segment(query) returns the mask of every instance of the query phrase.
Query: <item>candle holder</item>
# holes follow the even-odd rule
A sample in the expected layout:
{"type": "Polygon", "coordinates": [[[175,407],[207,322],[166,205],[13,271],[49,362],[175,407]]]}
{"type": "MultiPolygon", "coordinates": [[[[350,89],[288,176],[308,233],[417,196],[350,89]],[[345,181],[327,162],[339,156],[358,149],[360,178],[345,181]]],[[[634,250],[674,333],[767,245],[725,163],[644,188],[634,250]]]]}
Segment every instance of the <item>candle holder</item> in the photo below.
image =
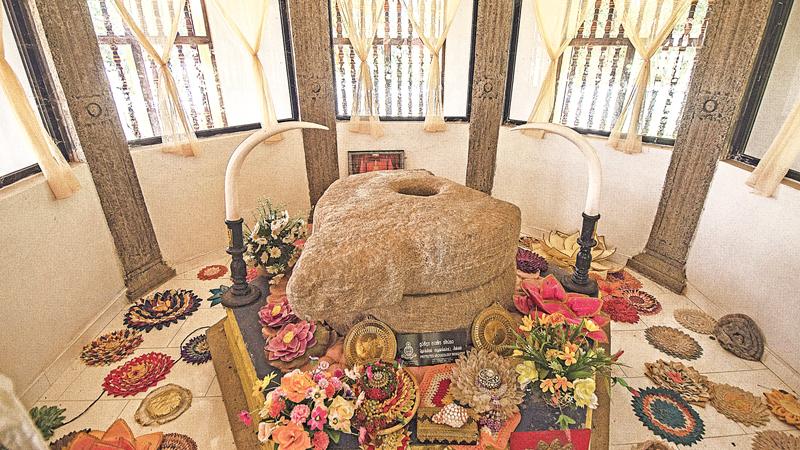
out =
{"type": "Polygon", "coordinates": [[[243,237],[243,218],[236,220],[226,220],[229,236],[229,246],[226,252],[232,257],[230,267],[233,284],[230,289],[223,294],[222,299],[223,306],[230,308],[234,308],[246,306],[251,304],[258,300],[262,294],[261,290],[256,286],[248,283],[246,279],[247,275],[247,267],[242,255],[245,251],[243,237]]]}
{"type": "Polygon", "coordinates": [[[597,282],[589,277],[589,272],[591,265],[592,257],[591,250],[597,244],[594,235],[600,215],[591,216],[584,213],[582,215],[583,219],[581,233],[577,241],[580,247],[580,249],[576,257],[576,263],[573,273],[564,275],[560,281],[567,291],[584,294],[593,297],[597,296],[599,291],[597,282]]]}

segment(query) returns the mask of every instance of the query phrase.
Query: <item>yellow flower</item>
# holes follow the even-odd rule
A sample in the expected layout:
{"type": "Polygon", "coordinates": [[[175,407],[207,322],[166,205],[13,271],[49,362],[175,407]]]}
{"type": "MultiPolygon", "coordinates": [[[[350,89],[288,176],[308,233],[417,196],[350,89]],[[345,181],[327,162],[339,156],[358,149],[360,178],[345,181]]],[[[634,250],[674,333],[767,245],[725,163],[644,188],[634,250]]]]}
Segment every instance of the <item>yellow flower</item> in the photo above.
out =
{"type": "Polygon", "coordinates": [[[269,256],[273,258],[278,258],[280,257],[282,253],[279,247],[271,247],[269,251],[269,256]]]}
{"type": "Polygon", "coordinates": [[[520,385],[524,387],[528,385],[529,383],[538,379],[538,372],[535,365],[533,361],[525,361],[515,366],[515,371],[517,372],[518,376],[517,380],[520,385]]]}
{"type": "Polygon", "coordinates": [[[546,351],[545,356],[547,360],[553,360],[559,357],[560,353],[562,353],[555,349],[550,349],[546,351]]]}
{"type": "Polygon", "coordinates": [[[355,408],[353,403],[344,399],[342,396],[336,396],[328,408],[328,414],[327,418],[329,426],[334,430],[350,433],[351,429],[351,424],[350,420],[354,414],[355,408]]]}
{"type": "Polygon", "coordinates": [[[595,380],[592,378],[576,379],[573,384],[574,390],[573,396],[578,407],[588,407],[592,405],[596,386],[595,380]]]}
{"type": "Polygon", "coordinates": [[[572,353],[576,353],[579,348],[577,344],[573,343],[566,343],[564,346],[564,352],[572,353]]]}
{"type": "Polygon", "coordinates": [[[576,362],[577,362],[576,358],[574,353],[563,352],[559,352],[558,358],[563,360],[565,365],[570,366],[576,362]]]}
{"type": "Polygon", "coordinates": [[[522,331],[530,332],[532,330],[534,323],[530,316],[524,316],[522,319],[522,325],[518,328],[522,331]]]}
{"type": "Polygon", "coordinates": [[[514,349],[512,353],[512,356],[517,357],[522,356],[523,352],[518,349],[514,349]]]}
{"type": "Polygon", "coordinates": [[[256,395],[264,391],[271,383],[277,376],[275,372],[272,372],[260,380],[257,380],[253,385],[253,394],[256,395]]]}
{"type": "Polygon", "coordinates": [[[548,392],[555,393],[554,379],[547,379],[540,381],[540,389],[541,389],[543,393],[548,392]]]}
{"type": "Polygon", "coordinates": [[[567,378],[560,375],[556,375],[555,388],[556,390],[560,389],[566,392],[568,389],[573,387],[573,383],[570,382],[567,378]]]}
{"type": "Polygon", "coordinates": [[[589,319],[586,319],[585,322],[584,326],[588,332],[594,332],[600,330],[600,327],[593,321],[589,319]]]}

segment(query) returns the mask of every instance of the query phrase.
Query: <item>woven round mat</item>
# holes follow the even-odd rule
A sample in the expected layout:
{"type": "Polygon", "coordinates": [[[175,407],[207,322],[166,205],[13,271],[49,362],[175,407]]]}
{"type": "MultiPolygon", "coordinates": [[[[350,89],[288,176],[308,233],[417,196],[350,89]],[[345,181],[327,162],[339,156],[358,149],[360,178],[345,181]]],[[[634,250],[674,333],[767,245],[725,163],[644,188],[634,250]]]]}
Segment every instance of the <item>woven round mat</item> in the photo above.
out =
{"type": "Polygon", "coordinates": [[[662,311],[662,306],[654,296],[644,291],[636,289],[634,290],[627,289],[623,291],[623,296],[633,308],[634,308],[642,315],[654,315],[662,311]]]}
{"type": "Polygon", "coordinates": [[[740,358],[755,361],[759,361],[763,355],[764,347],[764,337],[757,325],[750,317],[743,314],[732,314],[721,317],[714,330],[714,334],[722,347],[740,358]]]}
{"type": "Polygon", "coordinates": [[[788,424],[800,429],[800,402],[797,397],[783,390],[774,390],[764,394],[769,408],[779,419],[788,424]]]}
{"type": "Polygon", "coordinates": [[[685,308],[675,310],[673,314],[678,323],[687,329],[701,334],[705,334],[709,335],[713,334],[717,323],[713,317],[698,309],[685,308]]]}
{"type": "Polygon", "coordinates": [[[704,432],[704,423],[695,410],[676,392],[669,389],[648,387],[639,390],[638,395],[634,395],[632,399],[632,405],[635,413],[642,423],[656,435],[672,443],[690,446],[702,439],[704,432]]]}
{"type": "Polygon", "coordinates": [[[148,332],[154,329],[160,330],[188,317],[199,308],[201,300],[193,291],[181,289],[177,290],[167,290],[163,292],[158,292],[133,304],[125,315],[124,320],[125,325],[131,329],[148,332]]]}
{"type": "Polygon", "coordinates": [[[212,356],[211,355],[206,333],[193,337],[181,347],[181,358],[188,363],[196,365],[203,364],[211,360],[212,356]]]}
{"type": "Polygon", "coordinates": [[[772,431],[766,431],[762,432],[758,432],[754,437],[752,441],[752,450],[800,450],[800,436],[794,436],[784,432],[772,431]]]}
{"type": "Polygon", "coordinates": [[[132,354],[143,342],[143,338],[140,332],[128,329],[123,329],[110,332],[98,337],[88,344],[83,347],[80,358],[86,365],[93,366],[107,365],[119,361],[132,354]]]}
{"type": "Polygon", "coordinates": [[[675,328],[664,326],[653,326],[645,329],[645,337],[650,344],[668,355],[687,360],[693,360],[698,358],[702,355],[703,349],[697,341],[687,334],[682,331],[675,328]]]}
{"type": "Polygon", "coordinates": [[[197,450],[198,447],[195,441],[190,437],[186,435],[177,433],[168,433],[164,435],[161,445],[160,445],[158,450],[197,450]]]}
{"type": "Polygon", "coordinates": [[[135,395],[146,391],[166,378],[175,362],[171,356],[157,352],[151,352],[137,357],[114,369],[105,377],[102,386],[108,395],[118,397],[126,397],[135,395]]]}
{"type": "Polygon", "coordinates": [[[645,375],[653,381],[658,386],[671,389],[679,393],[683,399],[690,403],[701,406],[705,406],[710,399],[710,392],[708,378],[700,373],[694,368],[675,361],[667,362],[660,359],[653,363],[645,363],[645,375]]]}
{"type": "Polygon", "coordinates": [[[713,384],[711,387],[711,405],[721,414],[732,420],[745,425],[758,427],[766,425],[769,421],[770,415],[767,406],[758,397],[751,393],[743,390],[737,387],[725,384],[713,384]]]}
{"type": "Polygon", "coordinates": [[[649,440],[639,444],[633,444],[630,450],[675,450],[675,447],[663,441],[659,440],[649,440]]]}
{"type": "Polygon", "coordinates": [[[209,265],[201,268],[197,274],[197,278],[200,280],[211,280],[219,278],[227,274],[228,270],[227,266],[216,264],[218,265],[209,265]]]}

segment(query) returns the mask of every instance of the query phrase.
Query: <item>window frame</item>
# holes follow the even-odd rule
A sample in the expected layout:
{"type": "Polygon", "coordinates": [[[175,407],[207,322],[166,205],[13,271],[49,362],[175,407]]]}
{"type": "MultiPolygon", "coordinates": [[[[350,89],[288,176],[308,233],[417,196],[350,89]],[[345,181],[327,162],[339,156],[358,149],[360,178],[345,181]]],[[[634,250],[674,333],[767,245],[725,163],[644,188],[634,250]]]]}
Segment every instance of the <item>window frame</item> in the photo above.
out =
{"type": "MultiPolygon", "coordinates": [[[[508,71],[506,86],[506,93],[503,114],[503,124],[515,126],[524,124],[528,122],[522,120],[510,118],[511,102],[513,93],[514,71],[516,60],[520,29],[520,19],[523,0],[514,0],[514,8],[512,20],[512,29],[508,71]]],[[[675,139],[662,137],[643,135],[642,140],[643,143],[656,145],[671,146],[675,146],[675,139]]],[[[585,135],[605,137],[609,137],[611,133],[607,131],[568,126],[578,133],[585,135]]],[[[559,60],[559,73],[560,71],[561,60],[559,60]]]]}
{"type": "MultiPolygon", "coordinates": [[[[452,122],[469,123],[471,115],[471,103],[473,86],[475,51],[478,7],[477,6],[477,0],[468,0],[472,2],[472,8],[469,60],[469,67],[468,82],[466,100],[466,114],[463,116],[444,116],[445,122],[452,122]]],[[[425,115],[421,116],[379,116],[379,119],[384,122],[423,122],[425,119],[425,115]]],[[[338,96],[338,91],[336,83],[336,69],[334,53],[334,45],[332,34],[329,30],[330,45],[331,47],[331,64],[333,76],[332,87],[335,96],[338,96]]],[[[335,17],[331,14],[332,4],[335,0],[329,0],[328,11],[329,9],[329,22],[331,27],[335,26],[335,17]]],[[[442,68],[441,75],[443,84],[447,67],[446,56],[442,59],[442,68]]],[[[350,121],[351,115],[340,115],[337,110],[336,117],[336,121],[350,121]]],[[[443,54],[446,54],[446,41],[442,49],[443,54]]],[[[443,86],[442,95],[444,102],[444,86],[443,86]]],[[[339,98],[335,97],[335,101],[339,98]]]]}
{"type": "MultiPolygon", "coordinates": [[[[283,43],[284,49],[290,101],[291,117],[288,118],[278,119],[278,123],[299,120],[299,113],[297,87],[295,66],[294,62],[288,6],[288,0],[277,0],[279,10],[283,43]]],[[[240,132],[258,130],[263,126],[260,122],[250,123],[195,131],[195,135],[199,138],[204,138],[240,132]]],[[[153,136],[153,137],[131,140],[127,141],[130,148],[136,148],[154,145],[163,144],[163,136],[153,136]]],[[[206,27],[208,27],[208,20],[206,15],[206,27]]],[[[209,36],[211,31],[207,29],[209,36]]],[[[212,43],[214,38],[210,38],[212,43]]]]}
{"type": "MultiPolygon", "coordinates": [[[[51,76],[44,51],[40,44],[36,31],[34,18],[30,9],[25,6],[26,2],[2,2],[19,53],[33,94],[35,98],[39,115],[45,128],[67,161],[73,160],[75,146],[67,129],[65,113],[60,109],[55,82],[51,76]]],[[[0,189],[42,171],[37,163],[6,174],[0,174],[0,189]]]]}
{"type": "MultiPolygon", "coordinates": [[[[730,151],[726,159],[734,160],[753,167],[757,166],[762,159],[745,153],[746,148],[757,117],[784,34],[792,8],[794,0],[773,0],[771,9],[765,29],[765,34],[758,52],[752,73],[745,94],[742,110],[733,135],[730,151]]],[[[789,169],[785,177],[800,182],[800,171],[789,169]]]]}

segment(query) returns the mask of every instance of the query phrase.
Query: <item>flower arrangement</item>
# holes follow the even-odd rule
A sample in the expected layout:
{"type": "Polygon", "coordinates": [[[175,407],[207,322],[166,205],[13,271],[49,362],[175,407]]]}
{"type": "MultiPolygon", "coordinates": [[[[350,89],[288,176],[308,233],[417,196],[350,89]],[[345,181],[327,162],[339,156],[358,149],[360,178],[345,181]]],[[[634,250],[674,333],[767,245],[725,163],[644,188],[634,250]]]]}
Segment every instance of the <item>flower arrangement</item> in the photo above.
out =
{"type": "Polygon", "coordinates": [[[538,389],[543,395],[547,396],[546,400],[551,406],[559,408],[562,412],[558,419],[558,425],[565,429],[576,422],[563,413],[563,408],[569,407],[588,408],[593,409],[597,407],[596,385],[595,376],[601,374],[609,377],[613,382],[628,387],[623,378],[611,376],[611,368],[615,365],[622,352],[612,355],[607,354],[604,348],[595,346],[590,339],[586,324],[590,320],[582,319],[576,324],[560,313],[541,315],[534,319],[530,315],[523,317],[514,346],[513,355],[523,360],[515,368],[519,385],[525,389],[538,389]]]}
{"type": "Polygon", "coordinates": [[[262,200],[256,211],[256,223],[246,236],[246,251],[244,255],[245,260],[248,264],[261,266],[271,277],[271,283],[277,283],[287,271],[291,269],[299,258],[306,233],[306,220],[299,218],[291,219],[287,210],[280,206],[275,206],[268,200],[262,200]]]}
{"type": "Polygon", "coordinates": [[[259,413],[258,438],[262,443],[273,442],[279,450],[304,450],[308,449],[321,450],[327,449],[331,442],[338,443],[342,433],[351,433],[351,422],[357,406],[357,401],[344,372],[338,369],[332,371],[326,362],[320,361],[319,365],[311,372],[296,370],[284,375],[277,387],[271,387],[276,377],[274,373],[257,382],[256,388],[265,394],[265,402],[259,413]]]}
{"type": "Polygon", "coordinates": [[[382,441],[384,435],[408,423],[415,414],[418,403],[418,388],[415,381],[411,375],[396,364],[379,361],[354,368],[353,372],[347,374],[353,381],[353,390],[358,399],[353,421],[354,426],[359,429],[359,443],[366,446],[382,441]]]}

